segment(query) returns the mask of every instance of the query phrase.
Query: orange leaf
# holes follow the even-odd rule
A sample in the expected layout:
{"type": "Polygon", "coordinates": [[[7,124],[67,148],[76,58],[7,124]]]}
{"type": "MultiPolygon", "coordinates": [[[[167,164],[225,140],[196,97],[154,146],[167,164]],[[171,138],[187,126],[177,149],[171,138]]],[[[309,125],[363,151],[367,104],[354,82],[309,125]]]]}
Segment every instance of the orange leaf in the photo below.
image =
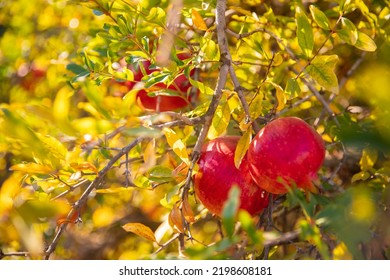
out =
{"type": "Polygon", "coordinates": [[[149,227],[144,225],[145,224],[137,223],[128,223],[122,226],[122,227],[125,231],[134,233],[135,234],[139,236],[143,237],[148,240],[158,243],[153,232],[149,227]]]}
{"type": "Polygon", "coordinates": [[[178,181],[184,180],[186,176],[188,171],[189,171],[189,168],[187,164],[183,162],[182,162],[173,170],[172,174],[174,178],[178,181]]]}
{"type": "Polygon", "coordinates": [[[193,8],[191,12],[192,16],[192,20],[195,27],[200,30],[206,31],[208,29],[206,24],[202,17],[199,13],[199,12],[194,9],[193,8]]]}
{"type": "Polygon", "coordinates": [[[81,171],[83,171],[88,170],[93,172],[97,174],[98,174],[98,171],[96,167],[91,163],[87,162],[82,162],[84,163],[71,163],[70,166],[76,170],[81,171]]]}
{"type": "Polygon", "coordinates": [[[194,223],[195,221],[195,219],[194,214],[188,201],[188,195],[186,195],[182,202],[182,213],[184,216],[185,220],[189,223],[194,223]]]}
{"type": "Polygon", "coordinates": [[[48,174],[53,173],[54,170],[51,168],[47,166],[42,165],[35,163],[29,162],[31,163],[27,163],[17,164],[10,167],[10,170],[15,171],[20,171],[28,173],[43,174],[48,174]]]}
{"type": "Polygon", "coordinates": [[[170,226],[179,232],[182,233],[185,231],[184,228],[182,216],[182,214],[179,208],[175,204],[169,215],[168,219],[170,226]]]}

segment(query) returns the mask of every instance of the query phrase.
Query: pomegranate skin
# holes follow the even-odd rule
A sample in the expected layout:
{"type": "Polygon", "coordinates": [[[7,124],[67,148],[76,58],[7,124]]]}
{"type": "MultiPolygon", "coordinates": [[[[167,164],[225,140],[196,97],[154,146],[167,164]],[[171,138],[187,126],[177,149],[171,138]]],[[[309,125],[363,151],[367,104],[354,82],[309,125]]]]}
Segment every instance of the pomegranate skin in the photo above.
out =
{"type": "MultiPolygon", "coordinates": [[[[173,111],[177,110],[182,109],[190,105],[191,99],[190,95],[188,97],[188,92],[191,87],[191,85],[187,77],[182,73],[174,79],[171,85],[168,86],[163,83],[158,83],[154,85],[151,89],[142,89],[137,92],[136,98],[139,104],[143,109],[158,112],[173,111]],[[169,96],[168,95],[150,96],[149,97],[148,92],[155,90],[164,90],[167,89],[175,92],[178,94],[169,96]]],[[[129,90],[133,88],[137,82],[141,81],[143,77],[142,72],[138,69],[131,69],[134,74],[134,79],[129,90]]],[[[151,64],[148,60],[143,63],[147,76],[148,75],[158,70],[150,68],[151,64]]],[[[181,53],[176,55],[180,60],[184,60],[190,58],[192,54],[186,53],[181,53]]],[[[190,76],[193,76],[195,72],[194,68],[190,73],[190,76]]]]}
{"type": "Polygon", "coordinates": [[[248,159],[250,172],[254,181],[262,186],[267,192],[275,194],[283,194],[288,192],[286,185],[290,187],[295,186],[305,190],[314,191],[314,187],[312,181],[317,178],[317,173],[323,162],[325,155],[325,148],[324,143],[321,137],[313,128],[300,118],[294,117],[284,117],[272,121],[265,126],[253,139],[248,150],[248,159]]]}
{"type": "Polygon", "coordinates": [[[268,204],[268,193],[259,187],[252,179],[250,175],[248,162],[246,156],[242,161],[240,168],[236,168],[234,162],[234,154],[239,137],[235,136],[224,136],[210,141],[203,146],[200,158],[198,162],[199,166],[199,171],[194,177],[194,185],[195,193],[200,202],[212,213],[220,216],[224,205],[228,198],[228,194],[233,185],[240,187],[240,208],[245,210],[252,215],[260,213],[268,204]]]}

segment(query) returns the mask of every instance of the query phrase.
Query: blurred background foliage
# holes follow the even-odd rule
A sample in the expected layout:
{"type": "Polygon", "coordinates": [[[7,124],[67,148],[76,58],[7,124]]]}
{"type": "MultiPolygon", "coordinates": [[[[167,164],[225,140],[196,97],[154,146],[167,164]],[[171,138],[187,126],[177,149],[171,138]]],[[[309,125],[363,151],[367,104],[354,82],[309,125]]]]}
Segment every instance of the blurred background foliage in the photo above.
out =
{"type": "MultiPolygon", "coordinates": [[[[138,259],[145,258],[232,259],[263,258],[265,254],[272,259],[382,259],[390,257],[390,155],[390,78],[389,1],[250,1],[228,0],[227,24],[229,44],[239,81],[245,88],[252,118],[262,125],[276,116],[293,115],[303,118],[320,132],[327,146],[326,160],[319,174],[318,193],[306,194],[296,190],[275,199],[274,204],[257,218],[241,211],[235,219],[214,217],[195,199],[193,193],[184,198],[180,196],[186,173],[185,163],[199,133],[199,125],[183,125],[162,129],[153,125],[174,122],[175,115],[144,110],[125,83],[134,81],[134,73],[127,68],[145,60],[159,66],[157,50],[166,31],[167,11],[173,6],[169,1],[149,0],[72,0],[0,0],[0,257],[23,258],[11,252],[28,252],[28,258],[40,258],[62,223],[69,223],[51,258],[60,259],[138,259]],[[90,193],[85,204],[75,216],[66,217],[88,185],[118,151],[139,136],[148,138],[115,163],[105,177],[104,183],[90,193]],[[191,230],[185,228],[177,211],[178,205],[188,209],[186,220],[191,230]],[[284,233],[293,233],[294,238],[281,242],[284,233]]],[[[215,33],[215,1],[190,1],[184,0],[181,20],[167,64],[160,67],[162,71],[143,77],[146,87],[162,82],[169,84],[181,73],[197,72],[191,83],[201,92],[183,112],[187,117],[200,116],[206,112],[218,74],[220,56],[215,33]],[[191,53],[191,59],[182,61],[175,55],[182,52],[191,53]]],[[[224,134],[243,134],[247,129],[244,112],[232,85],[229,81],[208,136],[214,138],[224,134]]],[[[228,205],[236,207],[233,196],[228,205]]]]}

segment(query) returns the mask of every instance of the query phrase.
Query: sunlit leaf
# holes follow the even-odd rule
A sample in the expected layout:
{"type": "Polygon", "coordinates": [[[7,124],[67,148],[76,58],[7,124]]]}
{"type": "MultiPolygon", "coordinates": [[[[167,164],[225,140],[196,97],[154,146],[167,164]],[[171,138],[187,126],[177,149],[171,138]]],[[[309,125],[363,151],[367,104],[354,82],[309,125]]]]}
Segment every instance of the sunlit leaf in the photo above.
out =
{"type": "Polygon", "coordinates": [[[89,162],[84,162],[80,163],[71,163],[70,166],[74,169],[78,171],[91,171],[97,174],[98,172],[98,168],[97,170],[96,166],[89,162]]]}
{"type": "Polygon", "coordinates": [[[128,223],[122,226],[122,228],[127,232],[131,232],[148,240],[151,241],[158,243],[152,230],[147,226],[141,223],[128,223]]]}
{"type": "Polygon", "coordinates": [[[208,133],[208,138],[210,139],[214,139],[221,135],[223,133],[224,133],[229,123],[230,119],[230,109],[228,103],[225,98],[220,104],[219,104],[214,115],[211,126],[208,133]]]}
{"type": "Polygon", "coordinates": [[[20,171],[25,173],[34,174],[50,174],[56,172],[50,167],[39,164],[31,162],[28,163],[22,163],[14,165],[10,167],[10,170],[15,171],[20,171]]]}
{"type": "Polygon", "coordinates": [[[163,131],[166,137],[167,141],[169,145],[173,150],[177,156],[179,156],[182,161],[188,165],[189,165],[190,159],[189,161],[189,156],[187,151],[185,143],[182,141],[174,130],[169,128],[164,128],[164,130],[163,131]]]}
{"type": "Polygon", "coordinates": [[[276,91],[275,95],[277,103],[276,111],[278,112],[282,110],[285,106],[287,101],[286,95],[284,91],[281,86],[273,82],[269,81],[265,81],[264,84],[268,84],[272,85],[275,89],[276,91]]]}
{"type": "Polygon", "coordinates": [[[45,136],[38,134],[37,135],[38,137],[43,143],[52,156],[56,157],[57,159],[64,160],[66,159],[67,151],[66,147],[60,141],[53,137],[49,135],[45,135],[45,136]]]}
{"type": "Polygon", "coordinates": [[[146,18],[149,21],[155,23],[164,23],[166,14],[165,15],[165,11],[162,8],[158,7],[152,7],[149,12],[149,13],[146,18]]]}
{"type": "Polygon", "coordinates": [[[337,90],[338,84],[338,80],[334,69],[338,60],[338,55],[320,55],[322,56],[317,56],[313,59],[311,63],[306,69],[309,75],[320,85],[326,89],[333,91],[337,90]]]}
{"type": "Polygon", "coordinates": [[[306,58],[309,59],[311,56],[314,45],[314,40],[313,31],[310,23],[305,13],[300,9],[302,8],[298,7],[297,6],[295,15],[297,27],[297,33],[298,43],[306,58]]]}
{"type": "Polygon", "coordinates": [[[208,29],[206,24],[202,17],[196,9],[192,9],[191,11],[192,21],[195,27],[200,30],[205,31],[208,29]]]}
{"type": "Polygon", "coordinates": [[[207,32],[210,34],[208,34],[204,37],[202,37],[201,44],[201,50],[204,55],[204,58],[205,60],[218,61],[220,57],[219,48],[217,43],[213,40],[212,34],[211,32],[207,32]]]}
{"type": "Polygon", "coordinates": [[[286,94],[290,95],[292,99],[296,97],[300,94],[301,91],[300,86],[297,80],[293,78],[291,78],[287,80],[287,82],[285,90],[286,94]]]}
{"type": "Polygon", "coordinates": [[[251,125],[239,140],[237,144],[234,156],[234,162],[237,169],[240,167],[242,160],[245,156],[250,144],[252,136],[252,128],[251,125]]]}
{"type": "Polygon", "coordinates": [[[199,89],[199,90],[202,94],[206,94],[207,95],[212,96],[214,92],[214,90],[206,85],[207,84],[200,82],[202,81],[192,80],[194,79],[189,79],[191,84],[192,85],[199,89]]]}
{"type": "Polygon", "coordinates": [[[329,20],[325,14],[325,13],[320,10],[320,9],[313,5],[310,5],[310,11],[313,18],[317,25],[323,29],[328,30],[330,30],[331,29],[329,20]]]}
{"type": "Polygon", "coordinates": [[[358,32],[358,38],[354,46],[359,49],[365,51],[369,52],[373,52],[376,51],[377,47],[376,44],[373,39],[369,37],[369,36],[362,32],[358,32]]]}
{"type": "Polygon", "coordinates": [[[150,171],[149,170],[149,175],[151,179],[151,180],[156,181],[162,182],[169,181],[173,179],[173,170],[170,168],[165,166],[159,165],[155,165],[157,166],[152,167],[150,171]]]}
{"type": "Polygon", "coordinates": [[[254,98],[251,101],[249,105],[250,107],[250,114],[252,119],[257,119],[262,113],[264,96],[262,92],[258,92],[254,98]]]}
{"type": "Polygon", "coordinates": [[[355,45],[358,39],[358,31],[356,27],[353,22],[348,19],[349,18],[342,17],[341,22],[343,27],[336,32],[341,39],[347,43],[351,45],[355,45]]]}

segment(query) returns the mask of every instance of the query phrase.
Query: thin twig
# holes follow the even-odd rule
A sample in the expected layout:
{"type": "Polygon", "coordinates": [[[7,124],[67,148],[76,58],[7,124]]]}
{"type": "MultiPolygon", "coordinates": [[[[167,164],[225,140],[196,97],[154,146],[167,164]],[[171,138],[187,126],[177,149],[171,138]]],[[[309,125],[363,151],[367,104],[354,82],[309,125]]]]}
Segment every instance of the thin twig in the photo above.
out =
{"type": "MultiPolygon", "coordinates": [[[[116,155],[109,161],[103,169],[99,171],[97,177],[92,181],[84,192],[81,196],[76,202],[71,209],[68,214],[66,220],[71,220],[71,217],[77,213],[79,213],[80,208],[85,204],[87,200],[90,193],[95,189],[101,185],[103,181],[106,174],[112,167],[122,156],[126,154],[137,145],[141,142],[149,138],[146,137],[137,137],[133,142],[126,146],[116,155]]],[[[58,228],[56,234],[51,242],[47,248],[45,252],[45,259],[49,259],[51,254],[54,252],[61,236],[67,227],[68,223],[62,223],[58,228]]]]}
{"type": "Polygon", "coordinates": [[[23,257],[27,257],[31,254],[28,252],[12,252],[4,253],[1,249],[0,252],[0,260],[6,257],[19,256],[23,257]]]}
{"type": "Polygon", "coordinates": [[[288,244],[294,241],[299,238],[301,232],[298,228],[298,230],[287,232],[275,238],[275,237],[267,239],[264,241],[264,246],[271,248],[271,247],[286,244],[288,244]]]}

